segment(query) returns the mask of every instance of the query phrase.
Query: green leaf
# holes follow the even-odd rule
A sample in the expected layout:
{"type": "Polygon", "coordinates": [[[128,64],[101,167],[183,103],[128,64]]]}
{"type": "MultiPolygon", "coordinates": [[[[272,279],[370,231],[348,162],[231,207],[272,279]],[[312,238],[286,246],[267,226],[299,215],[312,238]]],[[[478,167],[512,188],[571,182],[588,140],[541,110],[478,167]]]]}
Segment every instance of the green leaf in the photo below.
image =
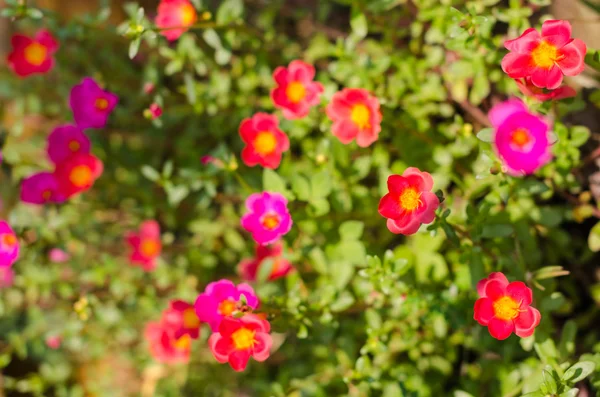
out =
{"type": "Polygon", "coordinates": [[[263,174],[263,190],[273,192],[285,193],[286,189],[286,184],[284,180],[274,171],[270,169],[265,168],[263,174]]]}
{"type": "Polygon", "coordinates": [[[582,380],[594,372],[595,368],[595,363],[591,361],[580,361],[569,368],[564,374],[562,378],[563,380],[568,382],[574,384],[582,380]]]}
{"type": "Polygon", "coordinates": [[[220,38],[214,29],[208,29],[204,31],[202,36],[206,43],[211,47],[215,49],[219,49],[222,48],[222,44],[220,38]]]}
{"type": "Polygon", "coordinates": [[[311,179],[311,189],[312,197],[316,199],[325,198],[330,194],[332,190],[331,181],[331,177],[328,171],[324,170],[314,175],[311,179]]]}
{"type": "Polygon", "coordinates": [[[186,95],[188,102],[192,105],[196,103],[197,98],[194,78],[192,74],[193,73],[185,73],[183,77],[184,77],[185,88],[186,90],[186,95]]]}
{"type": "Polygon", "coordinates": [[[566,358],[570,355],[574,353],[575,347],[575,339],[577,332],[577,324],[572,320],[568,320],[563,327],[561,338],[558,348],[560,353],[560,356],[566,358]]]}
{"type": "Polygon", "coordinates": [[[340,225],[339,230],[340,235],[342,240],[358,240],[362,236],[364,227],[364,223],[360,221],[346,221],[340,225]]]}
{"type": "Polygon", "coordinates": [[[130,43],[128,54],[130,59],[133,59],[137,54],[139,50],[141,42],[141,38],[137,38],[130,43]]]}
{"type": "Polygon", "coordinates": [[[350,292],[346,291],[342,291],[338,297],[335,301],[331,303],[330,307],[329,307],[332,312],[341,312],[345,310],[354,304],[355,299],[350,292]]]}
{"type": "Polygon", "coordinates": [[[243,17],[244,7],[243,0],[224,0],[221,4],[217,12],[216,17],[216,21],[218,25],[225,24],[229,24],[243,17]]]}
{"type": "Polygon", "coordinates": [[[157,181],[162,178],[161,177],[160,173],[156,170],[148,165],[144,165],[143,167],[142,165],[141,171],[144,176],[151,181],[157,181]]]}
{"type": "Polygon", "coordinates": [[[311,194],[311,188],[308,179],[302,175],[295,174],[292,176],[291,183],[292,189],[295,194],[299,200],[306,201],[310,200],[311,194]]]}
{"type": "Polygon", "coordinates": [[[489,143],[493,141],[494,133],[494,129],[492,128],[485,128],[481,130],[476,135],[479,140],[489,143]]]}
{"type": "Polygon", "coordinates": [[[591,135],[590,131],[587,127],[583,126],[575,126],[571,128],[571,142],[574,146],[578,147],[582,145],[587,142],[587,141],[591,135]]]}
{"type": "Polygon", "coordinates": [[[514,233],[514,229],[512,225],[506,224],[487,224],[483,226],[482,237],[487,238],[507,237],[514,233]]]}
{"type": "Polygon", "coordinates": [[[579,393],[579,389],[577,388],[573,388],[559,395],[559,397],[577,397],[579,393]]]}
{"type": "Polygon", "coordinates": [[[368,32],[367,18],[358,8],[354,7],[352,8],[350,24],[353,33],[359,40],[365,38],[368,32]]]}
{"type": "Polygon", "coordinates": [[[589,235],[588,238],[588,244],[589,248],[592,252],[596,252],[600,251],[600,222],[598,222],[591,230],[589,235]]]}
{"type": "Polygon", "coordinates": [[[343,290],[350,281],[354,273],[354,267],[351,263],[344,261],[338,261],[330,264],[330,272],[332,280],[334,287],[338,290],[343,290]]]}

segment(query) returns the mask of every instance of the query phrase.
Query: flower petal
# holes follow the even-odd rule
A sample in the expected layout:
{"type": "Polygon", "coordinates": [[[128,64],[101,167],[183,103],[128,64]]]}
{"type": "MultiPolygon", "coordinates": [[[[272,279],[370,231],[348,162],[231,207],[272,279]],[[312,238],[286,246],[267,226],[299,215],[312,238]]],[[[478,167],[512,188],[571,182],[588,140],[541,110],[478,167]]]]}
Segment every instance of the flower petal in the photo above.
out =
{"type": "Polygon", "coordinates": [[[272,344],[272,337],[268,333],[260,332],[255,333],[255,344],[253,350],[252,356],[256,361],[261,362],[266,360],[270,355],[270,351],[272,344]]]}
{"type": "Polygon", "coordinates": [[[492,318],[494,317],[493,301],[488,298],[480,298],[475,302],[474,309],[474,318],[480,325],[487,326],[492,318]]]}
{"type": "Polygon", "coordinates": [[[521,305],[526,306],[530,305],[532,302],[532,290],[526,286],[523,282],[520,281],[510,282],[506,288],[506,292],[508,296],[512,297],[515,301],[519,302],[521,305]]]}
{"type": "Polygon", "coordinates": [[[488,282],[485,287],[485,296],[493,300],[494,301],[506,295],[506,285],[502,281],[494,279],[488,282]]]}
{"type": "Polygon", "coordinates": [[[515,334],[520,337],[527,337],[532,335],[535,329],[539,324],[541,319],[541,315],[539,311],[535,308],[528,306],[525,310],[520,313],[518,317],[514,320],[515,328],[515,334]]]}
{"type": "Polygon", "coordinates": [[[250,350],[246,349],[244,350],[237,350],[232,352],[229,356],[229,363],[232,369],[238,372],[244,371],[246,367],[251,354],[250,350]]]}
{"type": "Polygon", "coordinates": [[[584,42],[578,39],[575,39],[560,49],[560,54],[564,57],[559,61],[557,62],[558,66],[563,73],[568,76],[574,76],[582,72],[585,68],[585,57],[587,50],[587,48],[584,42]]]}
{"type": "Polygon", "coordinates": [[[543,38],[546,36],[555,36],[557,37],[553,40],[553,44],[560,48],[570,41],[571,37],[571,26],[569,22],[565,20],[546,20],[542,25],[541,33],[543,38]]]}
{"type": "Polygon", "coordinates": [[[490,320],[488,325],[488,329],[491,336],[499,340],[503,340],[508,338],[514,330],[515,328],[513,321],[507,321],[501,320],[495,317],[490,320]]]}

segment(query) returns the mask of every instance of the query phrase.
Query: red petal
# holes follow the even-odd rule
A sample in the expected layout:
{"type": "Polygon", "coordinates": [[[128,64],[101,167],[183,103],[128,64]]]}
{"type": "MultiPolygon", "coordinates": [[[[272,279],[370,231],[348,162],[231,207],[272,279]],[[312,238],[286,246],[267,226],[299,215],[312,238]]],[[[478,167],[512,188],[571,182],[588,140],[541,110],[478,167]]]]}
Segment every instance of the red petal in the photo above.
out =
{"type": "Polygon", "coordinates": [[[502,281],[493,279],[488,282],[485,287],[485,296],[493,300],[494,301],[506,295],[506,285],[502,281]]]}
{"type": "Polygon", "coordinates": [[[237,330],[242,328],[243,324],[240,320],[232,317],[224,317],[221,322],[219,328],[219,332],[222,336],[227,337],[237,330]]]}
{"type": "Polygon", "coordinates": [[[478,282],[477,286],[477,290],[480,297],[485,297],[485,287],[488,282],[492,280],[496,280],[502,282],[506,287],[509,283],[508,280],[504,274],[500,272],[492,272],[488,277],[483,279],[478,282]]]}
{"type": "Polygon", "coordinates": [[[543,23],[541,31],[542,31],[542,38],[547,38],[544,36],[556,36],[552,42],[559,48],[563,46],[568,43],[571,38],[571,26],[569,22],[564,20],[548,20],[543,23]]]}
{"type": "Polygon", "coordinates": [[[560,69],[566,76],[574,76],[582,72],[585,67],[585,63],[584,59],[586,54],[587,48],[584,42],[578,39],[574,39],[574,40],[560,49],[559,52],[564,58],[557,62],[560,69]]]}
{"type": "Polygon", "coordinates": [[[532,290],[526,286],[523,282],[519,281],[510,283],[506,288],[507,295],[513,298],[517,302],[519,302],[523,306],[529,306],[532,302],[532,290]]]}
{"type": "Polygon", "coordinates": [[[392,194],[386,194],[380,201],[378,209],[378,212],[384,217],[393,219],[397,219],[403,215],[404,211],[401,206],[397,196],[393,196],[392,194]]]}
{"type": "Polygon", "coordinates": [[[553,66],[549,69],[536,68],[531,75],[531,80],[534,85],[541,88],[546,88],[551,90],[556,88],[560,86],[562,82],[563,78],[563,74],[560,68],[556,66],[553,66]]]}
{"type": "Polygon", "coordinates": [[[521,337],[527,337],[532,335],[535,329],[539,324],[541,319],[541,315],[538,310],[532,307],[528,306],[524,311],[520,313],[518,317],[514,320],[515,328],[515,334],[521,337]]]}
{"type": "Polygon", "coordinates": [[[287,84],[288,80],[288,76],[289,74],[286,68],[279,66],[281,67],[277,67],[273,73],[273,77],[276,83],[283,86],[287,84]]]}
{"type": "Polygon", "coordinates": [[[494,317],[490,321],[488,325],[488,329],[491,336],[499,340],[503,340],[509,337],[515,328],[513,321],[505,321],[494,317]]]}
{"type": "Polygon", "coordinates": [[[228,361],[230,353],[233,351],[233,347],[229,338],[224,338],[218,333],[214,333],[209,337],[208,342],[209,348],[216,360],[220,363],[224,363],[228,361]]]}
{"type": "Polygon", "coordinates": [[[433,179],[431,175],[426,172],[422,172],[417,168],[413,167],[409,167],[403,172],[402,176],[408,179],[411,185],[417,185],[417,189],[420,191],[430,191],[433,186],[433,179]]]}
{"type": "Polygon", "coordinates": [[[404,176],[396,175],[392,175],[388,177],[387,184],[388,191],[394,196],[398,196],[409,186],[409,182],[404,176]]]}
{"type": "Polygon", "coordinates": [[[480,325],[487,326],[492,318],[494,317],[493,301],[488,298],[480,298],[475,302],[474,309],[474,318],[480,325]]]}
{"type": "Polygon", "coordinates": [[[261,318],[254,314],[247,314],[240,319],[244,325],[244,327],[258,332],[269,333],[270,331],[270,326],[269,322],[261,318]]]}
{"type": "Polygon", "coordinates": [[[244,119],[240,125],[239,129],[239,133],[242,140],[246,143],[252,143],[257,134],[257,132],[254,128],[253,124],[252,119],[246,118],[248,119],[244,119]]]}
{"type": "Polygon", "coordinates": [[[501,62],[501,66],[503,70],[509,77],[514,78],[523,78],[531,75],[535,69],[532,62],[531,54],[529,53],[524,54],[512,52],[504,56],[501,62]]]}
{"type": "Polygon", "coordinates": [[[540,34],[533,28],[529,28],[523,32],[521,36],[515,39],[511,40],[507,40],[504,44],[505,48],[511,51],[519,53],[525,53],[529,52],[535,48],[539,42],[540,38],[540,34]]]}
{"type": "Polygon", "coordinates": [[[256,343],[255,343],[253,351],[252,356],[255,360],[261,362],[266,360],[270,355],[270,351],[272,344],[272,339],[270,335],[266,333],[262,332],[257,332],[255,335],[255,339],[256,343]]]}
{"type": "Polygon", "coordinates": [[[235,371],[239,372],[244,371],[247,365],[248,361],[250,357],[250,350],[246,349],[247,350],[237,350],[233,352],[229,356],[229,361],[230,365],[235,371]]]}

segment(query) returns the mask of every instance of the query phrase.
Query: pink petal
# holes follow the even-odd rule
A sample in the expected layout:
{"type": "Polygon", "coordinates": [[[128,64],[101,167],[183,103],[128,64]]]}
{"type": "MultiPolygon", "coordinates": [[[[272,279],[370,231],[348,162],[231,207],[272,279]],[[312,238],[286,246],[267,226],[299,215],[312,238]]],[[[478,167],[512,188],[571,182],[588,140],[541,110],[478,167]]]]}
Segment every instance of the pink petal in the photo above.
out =
{"type": "Polygon", "coordinates": [[[518,317],[514,320],[515,328],[515,332],[517,336],[522,337],[527,337],[532,335],[535,329],[539,324],[541,319],[541,315],[539,311],[532,307],[528,306],[524,311],[520,313],[518,317]]]}
{"type": "Polygon", "coordinates": [[[494,316],[493,301],[488,298],[480,298],[475,302],[474,311],[474,318],[480,325],[487,326],[490,321],[494,316]]]}
{"type": "Polygon", "coordinates": [[[557,88],[561,85],[563,78],[563,74],[560,68],[556,66],[552,66],[550,69],[536,68],[531,75],[531,80],[534,85],[541,88],[546,88],[551,90],[557,88]]]}
{"type": "Polygon", "coordinates": [[[585,68],[585,57],[587,50],[587,48],[584,42],[578,39],[575,39],[560,49],[560,53],[564,58],[557,62],[560,69],[566,76],[574,76],[582,72],[585,68]]]}
{"type": "Polygon", "coordinates": [[[504,44],[505,48],[511,51],[519,53],[526,53],[531,51],[538,44],[541,37],[537,30],[533,28],[529,28],[523,32],[520,37],[512,40],[507,40],[504,44]]]}
{"type": "Polygon", "coordinates": [[[524,306],[529,306],[532,302],[532,290],[526,286],[523,282],[520,281],[510,282],[506,288],[507,295],[511,297],[517,302],[524,306]]]}
{"type": "Polygon", "coordinates": [[[485,287],[485,296],[493,300],[494,301],[506,295],[506,285],[502,281],[494,279],[488,282],[485,287]]]}
{"type": "Polygon", "coordinates": [[[250,350],[246,349],[247,350],[237,350],[232,352],[229,357],[229,361],[231,368],[238,372],[244,371],[246,367],[251,354],[250,350]]]}
{"type": "Polygon", "coordinates": [[[527,53],[523,54],[521,53],[512,52],[505,55],[501,62],[501,66],[503,70],[509,77],[514,78],[523,78],[531,75],[535,68],[532,63],[531,53],[527,53]]]}
{"type": "Polygon", "coordinates": [[[490,320],[488,325],[488,329],[492,337],[493,337],[499,340],[503,340],[508,338],[514,330],[515,328],[513,321],[507,321],[501,320],[495,317],[490,320]]]}
{"type": "Polygon", "coordinates": [[[255,339],[256,343],[255,343],[253,351],[252,356],[256,361],[261,362],[266,360],[270,355],[270,351],[272,344],[272,340],[271,336],[267,333],[261,332],[257,332],[255,335],[255,339]]]}
{"type": "Polygon", "coordinates": [[[560,48],[570,41],[571,37],[571,26],[569,22],[564,20],[548,20],[543,23],[541,31],[543,39],[547,38],[544,36],[556,36],[557,40],[553,41],[553,44],[557,45],[558,48],[560,48]]]}
{"type": "Polygon", "coordinates": [[[498,104],[493,107],[488,113],[488,117],[492,125],[497,128],[504,123],[506,119],[516,113],[523,112],[527,112],[527,108],[523,102],[519,99],[511,99],[504,102],[498,104]]]}

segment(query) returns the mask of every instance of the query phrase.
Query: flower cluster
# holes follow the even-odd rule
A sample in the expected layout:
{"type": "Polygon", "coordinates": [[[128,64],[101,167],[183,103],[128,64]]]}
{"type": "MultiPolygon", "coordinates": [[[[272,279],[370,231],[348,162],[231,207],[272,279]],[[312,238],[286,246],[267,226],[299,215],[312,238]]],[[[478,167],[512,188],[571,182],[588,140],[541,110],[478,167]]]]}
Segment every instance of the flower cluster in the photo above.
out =
{"type": "Polygon", "coordinates": [[[76,125],[67,124],[56,127],[47,138],[47,156],[54,166],[54,172],[45,171],[36,173],[23,180],[21,187],[21,200],[26,203],[41,205],[47,203],[60,203],[91,188],[96,180],[103,172],[103,163],[91,153],[91,142],[83,130],[87,128],[102,128],[106,125],[108,117],[116,105],[118,100],[117,96],[101,89],[93,79],[85,78],[82,83],[73,87],[69,101],[76,125]]]}
{"type": "Polygon", "coordinates": [[[12,266],[18,259],[20,250],[20,246],[18,238],[7,222],[0,220],[0,288],[12,285],[14,274],[11,268],[12,266]]]}

